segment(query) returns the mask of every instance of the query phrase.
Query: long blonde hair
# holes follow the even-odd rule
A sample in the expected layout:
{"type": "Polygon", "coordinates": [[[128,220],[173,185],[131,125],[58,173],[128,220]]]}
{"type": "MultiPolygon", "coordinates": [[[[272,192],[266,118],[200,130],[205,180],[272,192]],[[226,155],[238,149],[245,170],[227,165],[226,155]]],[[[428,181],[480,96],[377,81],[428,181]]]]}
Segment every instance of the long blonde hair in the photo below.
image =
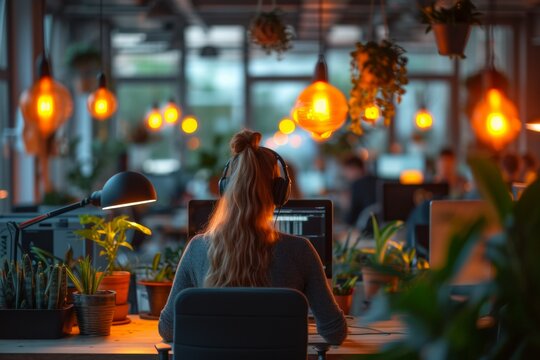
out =
{"type": "Polygon", "coordinates": [[[277,240],[277,233],[271,223],[274,207],[272,191],[273,178],[277,176],[277,163],[275,155],[265,148],[259,147],[261,133],[244,130],[235,135],[231,141],[230,145],[233,156],[229,168],[227,187],[216,207],[205,233],[210,240],[208,255],[210,263],[204,286],[213,287],[231,287],[240,286],[253,287],[269,285],[268,269],[270,264],[272,244],[277,240]]]}

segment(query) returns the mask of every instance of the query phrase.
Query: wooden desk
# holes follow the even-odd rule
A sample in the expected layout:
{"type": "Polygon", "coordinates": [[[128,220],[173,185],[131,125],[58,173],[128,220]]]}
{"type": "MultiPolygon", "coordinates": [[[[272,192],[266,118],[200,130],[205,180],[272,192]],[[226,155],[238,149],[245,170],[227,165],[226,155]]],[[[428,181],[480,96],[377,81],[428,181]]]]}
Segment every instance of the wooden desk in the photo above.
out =
{"type": "MultiPolygon", "coordinates": [[[[157,354],[154,348],[154,344],[159,343],[161,339],[157,330],[157,321],[143,320],[136,315],[129,315],[132,321],[129,325],[113,326],[111,330],[111,335],[107,337],[98,337],[78,336],[78,329],[74,326],[72,335],[56,340],[0,340],[0,360],[29,360],[33,359],[46,360],[80,360],[95,359],[122,360],[157,359],[157,354]]],[[[403,328],[398,321],[381,322],[368,325],[362,329],[358,319],[349,319],[349,335],[345,342],[339,347],[331,348],[327,354],[328,359],[339,359],[358,358],[353,355],[374,353],[382,345],[398,338],[403,335],[403,328]]],[[[322,342],[322,338],[317,334],[314,326],[310,325],[309,332],[309,343],[322,342]]],[[[314,350],[309,348],[310,358],[314,358],[314,350]]],[[[9,326],[7,323],[0,326],[9,326]]]]}

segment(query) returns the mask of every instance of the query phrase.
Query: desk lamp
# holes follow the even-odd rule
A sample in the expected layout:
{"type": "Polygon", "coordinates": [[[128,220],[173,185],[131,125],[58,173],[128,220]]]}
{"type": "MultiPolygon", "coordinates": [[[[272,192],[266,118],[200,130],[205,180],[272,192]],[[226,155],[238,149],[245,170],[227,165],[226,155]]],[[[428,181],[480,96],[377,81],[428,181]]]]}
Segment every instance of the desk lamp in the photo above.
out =
{"type": "Polygon", "coordinates": [[[76,203],[72,204],[66,206],[17,224],[12,222],[15,229],[15,233],[12,252],[13,259],[17,259],[17,247],[19,240],[20,231],[30,226],[41,222],[45,220],[85,206],[89,204],[100,207],[105,210],[136,205],[153,202],[157,200],[156,192],[151,182],[143,175],[136,172],[127,171],[113,175],[105,184],[102,190],[93,192],[90,196],[76,203]]]}

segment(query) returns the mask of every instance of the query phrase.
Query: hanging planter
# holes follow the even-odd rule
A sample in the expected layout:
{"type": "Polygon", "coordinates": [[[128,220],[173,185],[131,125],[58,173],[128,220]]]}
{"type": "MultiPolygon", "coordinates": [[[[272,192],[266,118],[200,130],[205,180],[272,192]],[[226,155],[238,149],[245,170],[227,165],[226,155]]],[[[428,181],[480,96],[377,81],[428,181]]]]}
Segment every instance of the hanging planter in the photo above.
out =
{"type": "Polygon", "coordinates": [[[285,23],[283,19],[283,13],[279,8],[275,8],[269,12],[259,12],[252,21],[248,32],[251,42],[258,45],[268,54],[269,54],[275,51],[279,59],[284,52],[292,48],[292,40],[294,36],[293,28],[285,23]]]}
{"type": "Polygon", "coordinates": [[[426,29],[426,33],[433,30],[438,49],[440,55],[459,58],[465,58],[464,52],[468,41],[472,25],[476,24],[480,24],[479,17],[481,13],[477,12],[474,4],[469,0],[445,1],[440,0],[421,8],[422,22],[429,25],[426,29]]]}
{"type": "Polygon", "coordinates": [[[386,126],[395,114],[394,96],[398,104],[405,92],[404,85],[408,83],[407,71],[406,69],[407,59],[404,55],[404,49],[388,40],[384,40],[379,43],[371,41],[364,44],[356,43],[356,49],[351,54],[351,77],[352,87],[349,102],[349,111],[351,118],[350,131],[361,136],[362,132],[361,120],[373,124],[374,120],[366,116],[365,109],[375,104],[379,109],[386,126]]]}

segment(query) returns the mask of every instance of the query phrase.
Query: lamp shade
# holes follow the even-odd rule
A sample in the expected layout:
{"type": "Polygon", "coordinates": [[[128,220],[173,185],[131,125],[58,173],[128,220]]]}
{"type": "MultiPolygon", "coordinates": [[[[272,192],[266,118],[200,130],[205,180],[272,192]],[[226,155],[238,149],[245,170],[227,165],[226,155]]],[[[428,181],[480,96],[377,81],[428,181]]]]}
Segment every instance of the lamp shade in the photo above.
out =
{"type": "Polygon", "coordinates": [[[156,192],[151,182],[143,175],[137,172],[125,171],[117,174],[111,177],[105,184],[102,190],[93,194],[92,197],[104,210],[153,202],[157,200],[156,192]]]}

